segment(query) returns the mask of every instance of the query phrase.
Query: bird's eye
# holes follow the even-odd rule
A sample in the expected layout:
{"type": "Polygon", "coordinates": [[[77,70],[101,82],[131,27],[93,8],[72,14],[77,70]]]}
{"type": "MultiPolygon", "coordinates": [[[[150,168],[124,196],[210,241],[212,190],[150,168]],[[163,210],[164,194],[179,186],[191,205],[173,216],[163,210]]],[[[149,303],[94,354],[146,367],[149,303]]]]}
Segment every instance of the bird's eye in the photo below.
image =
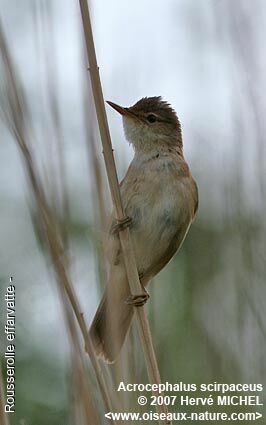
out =
{"type": "Polygon", "coordinates": [[[147,121],[150,123],[154,123],[157,119],[155,115],[153,114],[149,114],[147,117],[147,121]]]}

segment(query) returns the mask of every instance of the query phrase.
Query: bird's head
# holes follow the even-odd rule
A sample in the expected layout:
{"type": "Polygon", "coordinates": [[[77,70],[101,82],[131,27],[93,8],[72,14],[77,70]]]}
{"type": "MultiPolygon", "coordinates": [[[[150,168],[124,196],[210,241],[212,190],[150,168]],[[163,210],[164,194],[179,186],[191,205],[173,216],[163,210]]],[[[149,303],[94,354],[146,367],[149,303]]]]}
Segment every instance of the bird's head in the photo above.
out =
{"type": "Polygon", "coordinates": [[[182,137],[180,124],[177,116],[173,108],[165,101],[160,97],[145,97],[138,101],[137,103],[130,107],[123,107],[109,101],[107,103],[122,115],[125,134],[127,139],[133,146],[136,151],[151,151],[165,147],[178,146],[182,149],[182,137]]]}

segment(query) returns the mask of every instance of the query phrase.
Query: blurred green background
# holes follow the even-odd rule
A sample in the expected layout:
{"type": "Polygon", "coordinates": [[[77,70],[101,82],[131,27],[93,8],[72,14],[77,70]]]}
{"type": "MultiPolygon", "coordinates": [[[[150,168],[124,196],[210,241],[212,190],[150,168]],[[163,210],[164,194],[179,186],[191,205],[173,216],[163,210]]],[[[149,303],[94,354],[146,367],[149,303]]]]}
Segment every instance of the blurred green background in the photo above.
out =
{"type": "MultiPolygon", "coordinates": [[[[180,252],[155,280],[149,290],[151,297],[147,307],[162,381],[196,383],[209,382],[266,384],[265,352],[266,348],[265,284],[266,226],[266,189],[265,120],[266,64],[265,47],[266,5],[264,0],[176,0],[133,2],[99,0],[91,3],[96,48],[105,98],[126,106],[131,105],[144,96],[161,95],[173,105],[182,123],[185,157],[198,184],[200,201],[198,215],[180,252]]],[[[92,157],[86,146],[86,138],[94,138],[97,146],[97,158],[102,162],[100,143],[86,72],[78,1],[25,0],[18,2],[0,0],[0,15],[12,55],[27,95],[29,119],[34,133],[33,152],[50,201],[60,192],[57,139],[59,134],[62,142],[66,172],[65,180],[70,206],[67,228],[70,238],[71,276],[87,322],[91,322],[101,293],[96,256],[102,234],[95,205],[97,197],[92,157]],[[55,122],[60,122],[60,134],[56,130],[55,122]]],[[[16,287],[16,413],[10,417],[11,425],[72,425],[71,398],[71,377],[68,342],[50,260],[46,258],[40,238],[34,227],[34,209],[19,152],[5,126],[1,121],[0,165],[1,169],[0,200],[0,226],[1,256],[0,261],[1,329],[6,321],[3,297],[11,275],[16,287]]],[[[121,179],[133,155],[132,149],[125,141],[119,116],[107,109],[119,175],[121,179]]],[[[128,378],[137,382],[147,382],[142,354],[135,341],[135,375],[128,378]]],[[[97,409],[103,411],[95,382],[94,387],[97,409]]],[[[0,332],[1,353],[5,347],[5,337],[0,332]]],[[[248,410],[240,406],[227,411],[248,410]]],[[[108,200],[107,211],[112,210],[108,200]]]]}

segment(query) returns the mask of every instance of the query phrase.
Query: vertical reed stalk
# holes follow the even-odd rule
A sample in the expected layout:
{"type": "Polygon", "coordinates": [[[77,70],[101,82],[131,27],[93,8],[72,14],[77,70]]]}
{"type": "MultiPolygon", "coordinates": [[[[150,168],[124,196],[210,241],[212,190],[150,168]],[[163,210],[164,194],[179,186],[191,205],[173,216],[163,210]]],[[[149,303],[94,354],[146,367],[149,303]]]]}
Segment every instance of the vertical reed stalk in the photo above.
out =
{"type": "MultiPolygon", "coordinates": [[[[38,210],[44,238],[51,258],[58,283],[65,291],[81,331],[85,344],[86,350],[89,354],[91,361],[102,396],[107,411],[112,411],[112,407],[107,388],[88,333],[86,324],[70,279],[68,273],[65,260],[63,243],[57,230],[57,226],[50,208],[47,201],[41,180],[36,169],[36,165],[32,156],[28,140],[28,124],[25,118],[26,100],[11,58],[0,22],[0,52],[4,67],[4,77],[6,81],[6,108],[2,111],[4,115],[8,127],[15,139],[21,152],[27,172],[34,200],[38,210]]],[[[112,420],[111,423],[116,424],[112,420]]]]}
{"type": "MultiPolygon", "coordinates": [[[[104,183],[103,168],[98,156],[98,148],[95,133],[95,127],[97,123],[92,112],[93,101],[91,93],[88,94],[88,87],[89,83],[86,78],[84,82],[84,107],[86,138],[86,144],[90,173],[90,177],[95,185],[96,188],[97,200],[93,205],[94,225],[96,226],[97,230],[100,229],[101,233],[100,243],[95,243],[95,259],[98,271],[98,280],[101,289],[103,289],[106,281],[106,260],[104,250],[103,248],[106,237],[107,219],[106,196],[104,183]]],[[[95,241],[94,234],[92,239],[95,241]]]]}
{"type": "MultiPolygon", "coordinates": [[[[87,425],[94,424],[99,425],[99,420],[93,402],[90,389],[88,385],[87,375],[83,359],[81,346],[72,309],[68,302],[64,288],[62,285],[58,285],[60,293],[65,321],[69,336],[71,352],[71,359],[73,375],[72,379],[74,386],[73,392],[77,393],[75,398],[82,411],[83,421],[78,421],[79,425],[83,423],[87,425]]],[[[76,424],[78,418],[74,418],[76,424]]]]}
{"type": "MultiPolygon", "coordinates": [[[[89,11],[87,0],[79,0],[88,58],[89,62],[91,82],[101,139],[102,140],[103,152],[108,179],[115,212],[117,220],[121,220],[125,218],[121,197],[111,142],[100,79],[95,50],[89,11]]],[[[161,380],[152,341],[148,320],[143,307],[135,308],[140,337],[145,357],[148,376],[151,383],[159,385],[161,380]]],[[[120,241],[123,253],[128,278],[132,294],[138,294],[143,292],[140,283],[135,259],[131,241],[129,228],[119,232],[120,241]]],[[[156,406],[158,413],[168,413],[166,406],[156,406]]],[[[169,424],[170,422],[166,420],[162,420],[158,423],[165,423],[169,424]]],[[[159,394],[155,391],[155,395],[159,394]]]]}

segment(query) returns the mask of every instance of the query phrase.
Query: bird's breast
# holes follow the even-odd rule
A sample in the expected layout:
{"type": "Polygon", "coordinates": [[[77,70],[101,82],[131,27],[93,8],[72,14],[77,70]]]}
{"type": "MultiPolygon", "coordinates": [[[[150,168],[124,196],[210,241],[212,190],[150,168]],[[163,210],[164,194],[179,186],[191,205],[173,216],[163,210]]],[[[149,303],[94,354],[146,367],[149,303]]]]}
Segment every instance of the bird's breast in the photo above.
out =
{"type": "Polygon", "coordinates": [[[188,167],[185,161],[175,161],[170,157],[154,158],[131,163],[129,171],[122,185],[122,196],[127,214],[131,216],[136,229],[139,227],[144,228],[145,232],[153,231],[157,224],[163,221],[171,225],[177,225],[182,214],[186,215],[189,211],[190,176],[188,167]]]}
{"type": "Polygon", "coordinates": [[[195,183],[184,160],[176,160],[172,158],[155,158],[150,159],[144,158],[140,161],[133,161],[121,185],[122,199],[126,214],[132,218],[131,233],[138,269],[141,273],[150,270],[145,275],[149,278],[169,261],[181,244],[194,217],[196,193],[195,183]]]}

